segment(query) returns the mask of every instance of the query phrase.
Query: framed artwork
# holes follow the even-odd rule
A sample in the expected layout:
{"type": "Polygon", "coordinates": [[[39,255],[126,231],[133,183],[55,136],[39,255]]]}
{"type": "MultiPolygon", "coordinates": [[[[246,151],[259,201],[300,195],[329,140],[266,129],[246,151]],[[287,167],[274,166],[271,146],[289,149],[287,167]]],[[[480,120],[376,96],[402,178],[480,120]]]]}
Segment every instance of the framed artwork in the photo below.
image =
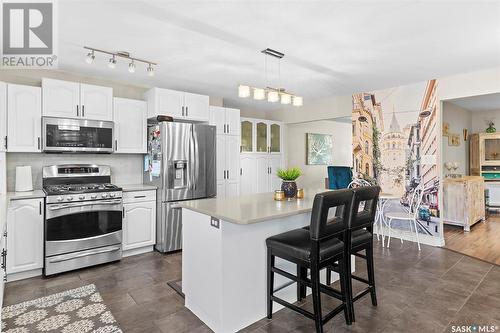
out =
{"type": "Polygon", "coordinates": [[[325,134],[307,133],[306,136],[306,165],[331,165],[333,162],[333,140],[332,135],[325,134]]]}
{"type": "Polygon", "coordinates": [[[451,146],[460,146],[460,135],[458,134],[449,134],[448,139],[448,145],[451,146]]]}
{"type": "Polygon", "coordinates": [[[449,136],[450,134],[449,129],[450,131],[450,127],[449,123],[445,123],[447,122],[443,123],[443,131],[442,135],[445,136],[449,136]]]}

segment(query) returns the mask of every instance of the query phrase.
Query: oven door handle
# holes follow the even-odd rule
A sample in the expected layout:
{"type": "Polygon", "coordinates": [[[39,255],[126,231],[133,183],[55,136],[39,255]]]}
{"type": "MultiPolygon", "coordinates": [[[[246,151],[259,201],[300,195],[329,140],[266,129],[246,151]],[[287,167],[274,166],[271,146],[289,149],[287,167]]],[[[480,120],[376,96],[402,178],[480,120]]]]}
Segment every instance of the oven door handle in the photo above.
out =
{"type": "Polygon", "coordinates": [[[122,202],[121,199],[114,199],[112,200],[108,200],[94,201],[86,203],[69,203],[57,205],[49,206],[48,209],[51,210],[57,210],[76,207],[80,207],[98,205],[108,205],[119,204],[122,202]]]}
{"type": "Polygon", "coordinates": [[[121,246],[114,246],[116,247],[102,249],[100,250],[87,251],[76,254],[71,254],[59,256],[53,259],[49,259],[49,263],[56,263],[70,260],[82,257],[106,253],[113,252],[117,251],[121,249],[121,246]]]}

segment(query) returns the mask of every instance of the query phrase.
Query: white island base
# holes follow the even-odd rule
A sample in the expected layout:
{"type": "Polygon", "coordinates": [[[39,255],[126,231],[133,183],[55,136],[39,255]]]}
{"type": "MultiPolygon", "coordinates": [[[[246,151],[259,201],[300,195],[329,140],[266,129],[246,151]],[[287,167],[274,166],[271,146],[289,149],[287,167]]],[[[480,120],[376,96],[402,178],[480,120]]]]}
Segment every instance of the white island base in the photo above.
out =
{"type": "MultiPolygon", "coordinates": [[[[182,290],[185,295],[185,306],[191,311],[216,333],[233,333],[265,317],[266,313],[266,238],[290,230],[309,225],[310,219],[310,212],[272,219],[256,223],[240,224],[217,219],[205,214],[183,207],[182,211],[183,231],[182,276],[182,290]]],[[[296,301],[296,282],[276,292],[276,295],[292,303],[296,301]]],[[[276,258],[276,266],[296,275],[296,265],[276,258]]],[[[291,281],[275,273],[275,289],[291,281]]],[[[273,311],[281,309],[281,305],[274,303],[273,311]]],[[[332,280],[338,279],[338,275],[332,274],[332,280]]],[[[354,256],[351,263],[354,271],[354,256]]],[[[325,280],[325,271],[321,279],[325,280]]]]}

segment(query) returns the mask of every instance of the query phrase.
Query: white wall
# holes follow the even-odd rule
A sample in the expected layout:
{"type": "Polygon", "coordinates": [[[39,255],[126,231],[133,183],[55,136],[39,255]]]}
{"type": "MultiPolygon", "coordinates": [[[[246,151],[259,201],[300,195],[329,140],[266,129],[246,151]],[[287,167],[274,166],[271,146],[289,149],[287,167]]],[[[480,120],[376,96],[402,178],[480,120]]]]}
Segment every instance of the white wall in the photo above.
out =
{"type": "Polygon", "coordinates": [[[473,133],[485,132],[489,122],[492,121],[495,125],[494,127],[500,132],[500,110],[494,110],[492,111],[488,111],[474,112],[472,119],[472,129],[473,133]]]}
{"type": "Polygon", "coordinates": [[[309,188],[324,188],[325,182],[327,175],[327,165],[306,165],[306,133],[310,133],[329,134],[333,136],[333,165],[344,166],[352,166],[352,127],[351,122],[347,123],[332,121],[316,121],[286,125],[285,140],[287,156],[286,157],[286,163],[287,167],[292,167],[296,166],[302,169],[304,174],[297,180],[298,187],[309,188]]]}
{"type": "MultiPolygon", "coordinates": [[[[443,123],[448,123],[450,126],[450,133],[456,134],[460,135],[460,146],[448,146],[448,137],[442,137],[443,163],[450,162],[459,162],[459,167],[455,173],[466,175],[469,175],[469,149],[468,151],[469,142],[463,140],[463,129],[466,128],[471,135],[472,133],[472,117],[471,112],[456,105],[448,102],[443,102],[443,123]]],[[[448,173],[448,170],[444,169],[444,174],[448,173]]]]}

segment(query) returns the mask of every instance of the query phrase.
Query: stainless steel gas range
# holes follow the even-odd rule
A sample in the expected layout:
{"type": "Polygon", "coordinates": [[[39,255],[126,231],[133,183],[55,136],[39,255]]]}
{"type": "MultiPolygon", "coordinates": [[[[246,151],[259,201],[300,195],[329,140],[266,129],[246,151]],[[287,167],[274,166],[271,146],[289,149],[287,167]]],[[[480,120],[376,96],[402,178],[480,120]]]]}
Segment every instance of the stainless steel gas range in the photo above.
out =
{"type": "Polygon", "coordinates": [[[76,164],[74,165],[57,165],[44,167],[42,172],[43,188],[46,194],[45,215],[45,256],[44,275],[50,275],[93,265],[120,260],[122,255],[122,189],[110,183],[111,179],[110,167],[101,165],[76,164]]]}

